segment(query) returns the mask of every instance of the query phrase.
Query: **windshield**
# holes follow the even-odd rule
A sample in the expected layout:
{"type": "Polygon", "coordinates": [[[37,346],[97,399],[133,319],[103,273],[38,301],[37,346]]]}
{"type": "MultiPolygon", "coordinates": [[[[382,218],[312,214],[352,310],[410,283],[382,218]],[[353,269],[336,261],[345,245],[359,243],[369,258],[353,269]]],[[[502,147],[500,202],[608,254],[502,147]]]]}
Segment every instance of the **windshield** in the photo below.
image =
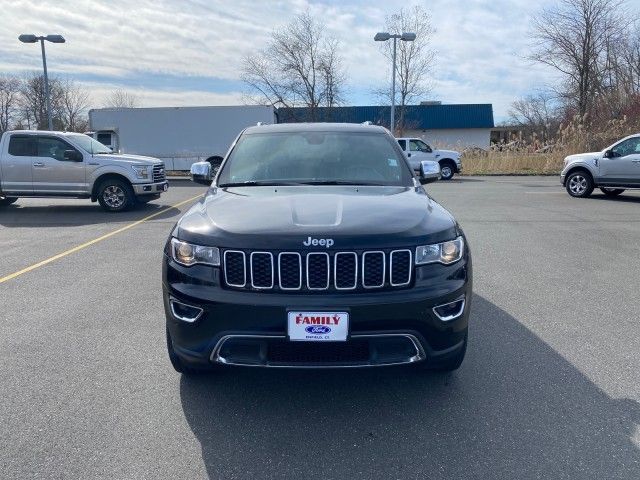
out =
{"type": "Polygon", "coordinates": [[[112,150],[101,143],[88,136],[83,134],[75,135],[70,137],[74,144],[89,153],[98,154],[102,154],[113,153],[112,150]]]}
{"type": "Polygon", "coordinates": [[[246,134],[242,136],[232,151],[218,179],[218,186],[241,184],[265,185],[292,184],[339,184],[362,185],[412,185],[412,173],[392,141],[387,135],[380,133],[334,132],[308,132],[299,132],[246,134]]]}

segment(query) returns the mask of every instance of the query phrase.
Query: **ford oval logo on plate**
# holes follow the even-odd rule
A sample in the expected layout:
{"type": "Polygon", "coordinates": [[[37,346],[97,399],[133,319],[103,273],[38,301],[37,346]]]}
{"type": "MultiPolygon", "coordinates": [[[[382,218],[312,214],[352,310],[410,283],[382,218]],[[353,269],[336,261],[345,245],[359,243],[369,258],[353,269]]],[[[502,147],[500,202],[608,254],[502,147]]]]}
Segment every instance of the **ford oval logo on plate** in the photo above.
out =
{"type": "Polygon", "coordinates": [[[307,326],[305,329],[306,332],[310,334],[327,334],[331,332],[331,328],[327,326],[319,325],[316,325],[312,326],[307,326]]]}

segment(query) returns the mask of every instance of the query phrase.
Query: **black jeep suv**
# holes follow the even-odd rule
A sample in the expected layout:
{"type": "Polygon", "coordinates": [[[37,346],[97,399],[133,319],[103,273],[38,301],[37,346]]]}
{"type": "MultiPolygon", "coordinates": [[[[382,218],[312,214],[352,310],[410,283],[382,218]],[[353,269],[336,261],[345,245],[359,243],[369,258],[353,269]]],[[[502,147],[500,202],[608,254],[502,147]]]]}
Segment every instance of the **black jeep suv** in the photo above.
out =
{"type": "Polygon", "coordinates": [[[191,167],[194,181],[212,183],[206,195],[177,222],[166,244],[163,267],[163,287],[169,357],[177,372],[190,373],[220,365],[275,367],[353,367],[416,364],[432,369],[453,370],[460,366],[466,352],[468,319],[472,289],[471,255],[463,232],[451,214],[426,194],[421,185],[439,179],[439,168],[436,162],[423,162],[419,177],[415,177],[401,150],[387,130],[378,126],[343,124],[280,124],[247,128],[236,140],[212,180],[212,166],[204,161],[191,167]]]}

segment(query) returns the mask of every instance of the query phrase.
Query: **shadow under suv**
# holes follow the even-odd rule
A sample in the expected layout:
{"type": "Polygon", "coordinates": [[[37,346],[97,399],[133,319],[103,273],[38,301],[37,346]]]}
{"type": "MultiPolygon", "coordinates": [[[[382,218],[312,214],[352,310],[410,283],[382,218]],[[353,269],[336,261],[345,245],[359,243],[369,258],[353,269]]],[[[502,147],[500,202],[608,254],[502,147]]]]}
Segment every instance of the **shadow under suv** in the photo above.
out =
{"type": "Polygon", "coordinates": [[[439,179],[438,163],[425,161],[417,179],[394,138],[383,127],[343,124],[280,124],[248,128],[236,139],[211,184],[211,167],[206,161],[192,166],[193,179],[211,185],[205,196],[178,221],[166,243],[163,266],[163,289],[169,359],[178,372],[188,373],[223,365],[275,367],[355,367],[415,364],[431,369],[452,370],[460,366],[467,347],[467,328],[472,288],[471,254],[463,232],[451,214],[426,194],[422,185],[439,179]]]}

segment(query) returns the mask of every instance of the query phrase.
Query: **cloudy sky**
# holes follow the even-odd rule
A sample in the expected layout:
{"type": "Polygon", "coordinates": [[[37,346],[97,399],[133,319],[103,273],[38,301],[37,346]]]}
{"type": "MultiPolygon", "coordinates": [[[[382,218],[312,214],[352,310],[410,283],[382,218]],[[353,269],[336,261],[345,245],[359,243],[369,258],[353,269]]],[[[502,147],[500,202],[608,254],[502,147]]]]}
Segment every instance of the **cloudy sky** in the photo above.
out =
{"type": "MultiPolygon", "coordinates": [[[[0,0],[2,23],[0,30],[0,73],[18,73],[28,70],[41,71],[39,46],[19,43],[16,37],[21,33],[62,33],[68,42],[63,45],[48,44],[47,56],[50,73],[75,79],[90,90],[94,106],[100,106],[107,93],[119,87],[137,94],[144,106],[242,104],[244,87],[239,79],[242,57],[267,43],[271,31],[286,23],[294,14],[308,10],[327,25],[327,33],[340,39],[348,80],[347,103],[351,105],[376,104],[373,88],[389,83],[390,67],[373,42],[374,33],[383,28],[385,16],[394,12],[401,2],[370,0],[277,0],[272,1],[158,0],[121,0],[99,1],[77,0],[0,0]]],[[[437,62],[429,79],[434,87],[430,97],[448,103],[492,103],[497,121],[504,118],[512,101],[553,81],[553,73],[526,60],[531,19],[548,0],[430,0],[426,2],[405,2],[401,5],[422,4],[432,15],[437,31],[431,46],[437,51],[437,62]]]]}

